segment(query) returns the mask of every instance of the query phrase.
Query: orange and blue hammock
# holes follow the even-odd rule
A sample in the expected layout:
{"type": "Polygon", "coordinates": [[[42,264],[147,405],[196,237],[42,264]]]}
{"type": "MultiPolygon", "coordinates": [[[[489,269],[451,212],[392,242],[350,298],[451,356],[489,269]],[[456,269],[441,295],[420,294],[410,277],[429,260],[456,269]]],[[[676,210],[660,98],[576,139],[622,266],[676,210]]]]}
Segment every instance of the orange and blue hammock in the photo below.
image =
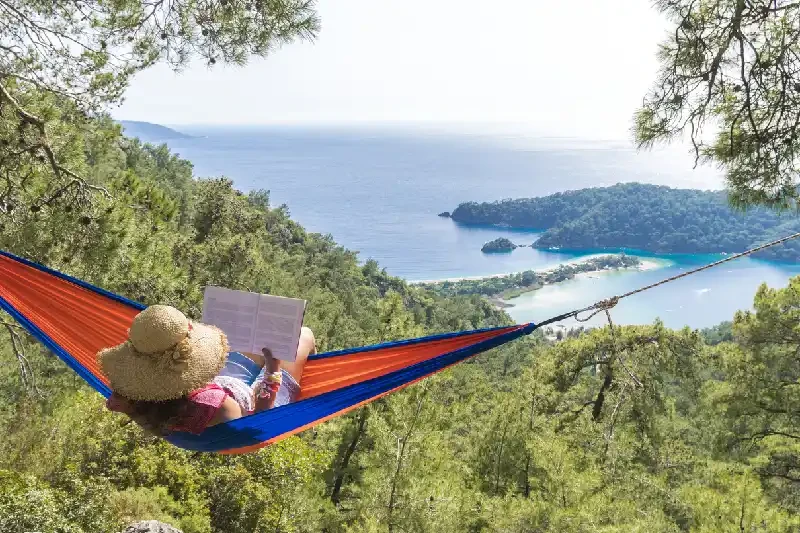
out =
{"type": "MultiPolygon", "coordinates": [[[[530,324],[443,334],[313,355],[308,360],[302,378],[302,392],[296,402],[208,428],[200,435],[173,433],[166,438],[173,444],[187,450],[228,453],[248,452],[304,430],[403,388],[463,360],[532,332],[538,326],[530,324]]],[[[92,387],[107,398],[111,393],[108,382],[100,370],[96,358],[98,350],[124,342],[132,320],[145,306],[25,259],[0,251],[0,308],[10,314],[32,335],[53,352],[92,387]]]]}

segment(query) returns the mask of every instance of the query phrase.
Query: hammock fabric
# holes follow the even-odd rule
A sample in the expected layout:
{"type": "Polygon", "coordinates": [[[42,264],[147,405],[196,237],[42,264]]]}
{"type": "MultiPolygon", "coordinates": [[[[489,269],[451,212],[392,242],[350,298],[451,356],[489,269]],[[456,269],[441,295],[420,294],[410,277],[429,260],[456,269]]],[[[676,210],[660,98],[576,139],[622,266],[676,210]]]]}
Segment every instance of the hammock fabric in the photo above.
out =
{"type": "MultiPolygon", "coordinates": [[[[532,332],[537,325],[531,324],[451,333],[314,355],[309,357],[301,381],[302,391],[297,402],[210,427],[200,435],[173,433],[166,438],[175,445],[188,450],[227,453],[246,453],[299,432],[407,386],[463,360],[532,332]]],[[[92,387],[107,398],[111,393],[107,380],[100,371],[96,358],[97,351],[124,341],[133,318],[145,306],[25,259],[0,251],[0,308],[10,314],[32,335],[52,351],[92,387]]]]}

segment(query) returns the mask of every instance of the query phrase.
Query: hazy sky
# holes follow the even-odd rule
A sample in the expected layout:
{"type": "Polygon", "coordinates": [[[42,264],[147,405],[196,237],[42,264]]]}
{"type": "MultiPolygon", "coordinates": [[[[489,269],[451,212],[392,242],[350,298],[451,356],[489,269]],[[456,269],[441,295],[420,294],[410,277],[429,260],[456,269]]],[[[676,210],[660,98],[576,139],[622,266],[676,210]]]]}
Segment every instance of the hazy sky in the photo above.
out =
{"type": "Polygon", "coordinates": [[[318,0],[323,29],[315,43],[291,44],[266,59],[254,60],[244,68],[195,66],[177,75],[159,66],[136,77],[122,107],[113,111],[114,117],[172,124],[259,124],[289,122],[419,121],[446,122],[522,122],[538,133],[608,138],[628,138],[632,114],[654,78],[656,45],[665,35],[666,24],[648,0],[574,0],[568,1],[518,0],[318,0]]]}

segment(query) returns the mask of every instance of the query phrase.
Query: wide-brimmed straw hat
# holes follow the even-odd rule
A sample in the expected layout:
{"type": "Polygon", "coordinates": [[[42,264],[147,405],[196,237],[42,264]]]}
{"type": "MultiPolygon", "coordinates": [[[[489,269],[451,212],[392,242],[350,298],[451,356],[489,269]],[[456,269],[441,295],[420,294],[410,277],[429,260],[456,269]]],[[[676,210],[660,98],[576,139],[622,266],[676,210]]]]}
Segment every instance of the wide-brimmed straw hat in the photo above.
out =
{"type": "Polygon", "coordinates": [[[128,340],[120,345],[100,351],[98,357],[102,371],[109,378],[111,390],[131,400],[162,401],[177,399],[210,382],[221,370],[226,362],[228,347],[226,336],[216,327],[190,321],[181,311],[169,306],[155,305],[147,308],[136,316],[130,328],[128,340]]]}

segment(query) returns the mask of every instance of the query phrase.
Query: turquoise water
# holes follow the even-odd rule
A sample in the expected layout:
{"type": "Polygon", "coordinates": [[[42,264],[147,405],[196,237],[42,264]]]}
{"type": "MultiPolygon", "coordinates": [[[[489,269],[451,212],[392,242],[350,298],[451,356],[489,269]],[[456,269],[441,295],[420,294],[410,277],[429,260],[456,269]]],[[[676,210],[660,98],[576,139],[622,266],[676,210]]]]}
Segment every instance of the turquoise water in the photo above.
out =
{"type": "MultiPolygon", "coordinates": [[[[633,181],[708,189],[720,186],[719,175],[708,169],[691,170],[692,161],[681,149],[639,154],[625,142],[598,142],[534,137],[520,133],[448,130],[417,126],[389,127],[305,127],[234,128],[176,128],[199,137],[168,141],[171,148],[194,163],[197,176],[229,176],[242,190],[269,189],[273,205],[287,204],[293,217],[311,231],[330,234],[341,244],[360,253],[360,259],[375,258],[390,273],[413,281],[488,275],[549,267],[585,254],[545,252],[523,247],[509,254],[482,255],[480,248],[485,242],[504,235],[519,244],[531,244],[537,233],[487,228],[464,228],[436,215],[442,211],[452,211],[460,202],[536,196],[567,190],[633,181]]],[[[736,309],[750,307],[754,290],[762,280],[781,286],[797,269],[744,260],[738,264],[625,303],[615,314],[620,322],[648,322],[659,315],[670,325],[705,326],[730,318],[736,309]],[[679,300],[692,303],[681,309],[679,300]]],[[[621,292],[706,258],[682,256],[674,267],[651,271],[581,279],[522,296],[510,310],[516,320],[540,320],[574,306],[585,305],[604,295],[621,292]]]]}
{"type": "MultiPolygon", "coordinates": [[[[723,320],[730,320],[736,309],[751,309],[753,296],[762,281],[773,287],[782,287],[790,276],[800,274],[800,265],[779,265],[747,258],[742,258],[652,289],[621,301],[612,312],[614,323],[627,324],[651,323],[658,317],[669,327],[678,328],[687,325],[698,328],[712,326],[723,320]]],[[[515,306],[506,310],[519,322],[539,321],[548,317],[584,307],[602,299],[621,294],[719,259],[721,256],[709,255],[683,256],[665,256],[672,262],[668,266],[651,270],[606,272],[581,276],[569,281],[524,294],[510,301],[515,306]]],[[[587,323],[591,325],[606,324],[606,317],[601,313],[587,323]]],[[[568,327],[580,326],[574,319],[560,323],[568,327]]]]}

